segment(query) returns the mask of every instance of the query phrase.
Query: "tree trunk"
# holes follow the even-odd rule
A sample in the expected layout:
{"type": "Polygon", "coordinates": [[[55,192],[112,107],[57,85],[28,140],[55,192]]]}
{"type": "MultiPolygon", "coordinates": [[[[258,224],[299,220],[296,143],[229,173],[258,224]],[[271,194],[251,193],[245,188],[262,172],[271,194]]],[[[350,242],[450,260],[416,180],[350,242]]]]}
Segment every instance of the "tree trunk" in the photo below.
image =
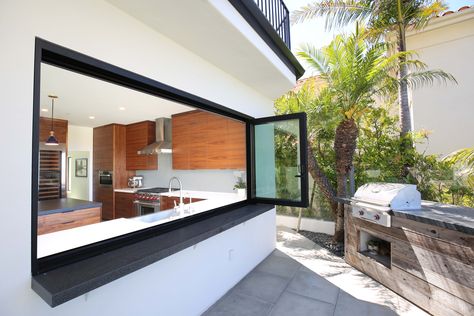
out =
{"type": "MultiPolygon", "coordinates": [[[[345,198],[346,196],[347,177],[352,166],[358,134],[358,127],[353,119],[346,119],[337,126],[336,130],[334,146],[336,157],[337,192],[337,197],[345,198]]],[[[343,241],[344,235],[344,205],[340,202],[336,212],[335,233],[332,240],[335,242],[339,242],[343,241]]]]}
{"type": "Polygon", "coordinates": [[[338,204],[335,200],[335,192],[331,184],[321,168],[320,167],[313,153],[312,145],[312,137],[309,137],[308,142],[307,148],[308,158],[308,170],[317,185],[330,204],[331,209],[337,224],[338,212],[338,204]]]}
{"type": "Polygon", "coordinates": [[[334,199],[335,197],[335,192],[331,184],[321,168],[320,167],[313,153],[312,144],[311,139],[308,139],[307,151],[308,155],[308,170],[317,185],[323,194],[327,199],[331,206],[331,209],[335,212],[337,205],[334,199]]]}

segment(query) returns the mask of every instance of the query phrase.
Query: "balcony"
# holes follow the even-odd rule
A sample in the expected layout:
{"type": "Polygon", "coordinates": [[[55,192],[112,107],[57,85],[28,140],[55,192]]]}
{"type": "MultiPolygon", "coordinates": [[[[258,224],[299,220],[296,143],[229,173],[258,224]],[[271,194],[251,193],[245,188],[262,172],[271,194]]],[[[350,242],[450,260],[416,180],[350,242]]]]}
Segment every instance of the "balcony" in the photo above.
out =
{"type": "Polygon", "coordinates": [[[290,34],[290,18],[288,9],[282,0],[253,0],[260,10],[264,15],[268,21],[289,49],[291,49],[290,34]]]}

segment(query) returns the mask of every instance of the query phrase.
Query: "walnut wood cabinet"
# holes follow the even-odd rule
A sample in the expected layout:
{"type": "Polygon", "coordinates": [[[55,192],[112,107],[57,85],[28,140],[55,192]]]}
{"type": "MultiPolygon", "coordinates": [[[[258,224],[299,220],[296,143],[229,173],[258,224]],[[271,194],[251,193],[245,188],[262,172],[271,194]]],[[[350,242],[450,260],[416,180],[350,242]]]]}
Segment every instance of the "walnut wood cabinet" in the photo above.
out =
{"type": "Polygon", "coordinates": [[[215,114],[198,110],[177,114],[172,116],[172,126],[173,152],[172,156],[173,164],[173,169],[189,170],[196,169],[237,169],[241,170],[246,168],[246,143],[245,124],[241,122],[215,114]]]}
{"type": "MultiPolygon", "coordinates": [[[[176,205],[179,205],[179,197],[160,196],[160,210],[168,210],[174,208],[176,202],[176,205]]],[[[183,203],[185,204],[189,204],[191,200],[192,202],[193,203],[205,200],[204,199],[192,198],[186,197],[185,199],[183,196],[183,203]]]]}
{"type": "Polygon", "coordinates": [[[126,170],[156,170],[158,167],[158,155],[138,155],[137,151],[150,144],[155,142],[155,122],[149,121],[145,121],[132,124],[126,125],[126,170]]]}
{"type": "MultiPolygon", "coordinates": [[[[54,129],[55,135],[59,143],[67,144],[68,124],[67,120],[58,119],[54,119],[54,129]]],[[[51,125],[51,118],[40,117],[39,124],[39,142],[45,142],[50,135],[51,125]]]]}
{"type": "Polygon", "coordinates": [[[118,124],[111,124],[94,128],[93,133],[93,183],[94,201],[102,202],[102,218],[106,220],[115,218],[115,188],[122,188],[127,186],[128,177],[133,175],[134,172],[126,170],[126,126],[118,124]],[[102,170],[112,171],[113,177],[113,184],[110,186],[101,186],[99,183],[99,171],[102,170]]]}
{"type": "Polygon", "coordinates": [[[134,203],[133,204],[134,198],[134,194],[132,193],[119,192],[115,192],[115,218],[129,218],[137,216],[137,212],[134,203]]]}
{"type": "Polygon", "coordinates": [[[38,235],[49,233],[96,223],[99,223],[101,220],[101,207],[93,208],[72,211],[70,212],[58,213],[47,215],[43,215],[38,217],[38,235]]]}

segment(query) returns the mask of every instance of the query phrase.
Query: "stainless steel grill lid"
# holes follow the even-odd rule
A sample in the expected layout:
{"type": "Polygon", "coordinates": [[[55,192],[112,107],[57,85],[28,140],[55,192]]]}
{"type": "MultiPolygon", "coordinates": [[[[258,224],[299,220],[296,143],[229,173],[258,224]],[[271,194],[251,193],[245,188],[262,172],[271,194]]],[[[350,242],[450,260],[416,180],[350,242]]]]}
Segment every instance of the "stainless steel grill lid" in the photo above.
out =
{"type": "Polygon", "coordinates": [[[377,206],[388,207],[391,209],[400,210],[417,209],[421,207],[421,195],[417,190],[416,185],[409,184],[389,183],[368,183],[358,188],[352,200],[356,203],[364,203],[377,206]]]}
{"type": "Polygon", "coordinates": [[[354,196],[351,200],[352,210],[352,215],[356,217],[376,223],[387,227],[391,227],[391,219],[390,210],[398,210],[421,209],[421,194],[416,190],[416,185],[392,183],[368,183],[358,188],[354,196]]]}

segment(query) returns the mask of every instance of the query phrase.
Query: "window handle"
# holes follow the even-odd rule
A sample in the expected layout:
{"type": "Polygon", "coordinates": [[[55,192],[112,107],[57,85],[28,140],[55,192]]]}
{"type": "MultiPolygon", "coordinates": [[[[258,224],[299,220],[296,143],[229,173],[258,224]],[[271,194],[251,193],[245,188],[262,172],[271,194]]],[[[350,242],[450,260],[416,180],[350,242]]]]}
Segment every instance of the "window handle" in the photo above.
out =
{"type": "Polygon", "coordinates": [[[295,176],[295,177],[300,178],[301,178],[302,174],[301,169],[301,165],[297,165],[298,172],[295,176]]]}

